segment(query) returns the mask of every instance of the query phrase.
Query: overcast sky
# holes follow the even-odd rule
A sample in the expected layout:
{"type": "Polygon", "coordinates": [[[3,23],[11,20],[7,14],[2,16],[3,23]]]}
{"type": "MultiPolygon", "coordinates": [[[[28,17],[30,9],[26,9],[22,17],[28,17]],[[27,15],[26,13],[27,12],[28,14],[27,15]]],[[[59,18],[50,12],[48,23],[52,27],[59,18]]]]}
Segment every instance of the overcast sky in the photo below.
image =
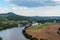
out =
{"type": "Polygon", "coordinates": [[[0,0],[0,13],[3,13],[12,12],[19,15],[30,16],[60,16],[60,0],[0,0]]]}

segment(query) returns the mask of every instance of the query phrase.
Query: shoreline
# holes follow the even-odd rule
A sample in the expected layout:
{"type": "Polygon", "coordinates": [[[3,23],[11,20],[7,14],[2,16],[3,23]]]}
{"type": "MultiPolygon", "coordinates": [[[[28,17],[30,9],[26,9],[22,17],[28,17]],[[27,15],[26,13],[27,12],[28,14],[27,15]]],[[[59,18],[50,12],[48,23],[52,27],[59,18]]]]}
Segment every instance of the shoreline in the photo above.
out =
{"type": "Polygon", "coordinates": [[[31,26],[29,29],[28,27],[24,30],[24,33],[26,33],[27,34],[27,36],[24,34],[25,37],[31,40],[31,39],[34,40],[33,38],[37,38],[35,40],[37,39],[37,40],[42,40],[43,38],[44,40],[53,40],[54,39],[54,40],[59,40],[60,38],[59,37],[60,37],[60,35],[59,34],[57,34],[57,29],[60,26],[60,23],[53,23],[53,24],[51,24],[46,27],[44,26],[45,28],[40,31],[37,30],[37,32],[36,31],[33,31],[36,30],[35,28],[37,27],[32,28],[31,26]],[[32,29],[31,28],[32,28],[32,29]],[[26,29],[27,29],[27,30],[26,29]],[[33,30],[32,30],[33,29],[33,30]],[[28,36],[28,37],[27,37],[28,36]]]}
{"type": "Polygon", "coordinates": [[[35,37],[36,38],[31,37],[33,36],[28,34],[27,35],[26,30],[28,27],[25,27],[22,31],[22,32],[25,37],[26,38],[30,40],[39,40],[35,37]]]}

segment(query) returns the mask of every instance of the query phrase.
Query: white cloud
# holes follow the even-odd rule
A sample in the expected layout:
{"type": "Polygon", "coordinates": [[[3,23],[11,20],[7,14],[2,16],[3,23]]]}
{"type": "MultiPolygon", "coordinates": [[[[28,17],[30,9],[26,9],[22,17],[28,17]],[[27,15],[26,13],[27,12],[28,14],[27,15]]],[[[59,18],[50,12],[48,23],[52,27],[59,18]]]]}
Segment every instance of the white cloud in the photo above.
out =
{"type": "Polygon", "coordinates": [[[10,4],[11,3],[15,4],[19,6],[30,7],[40,7],[43,6],[41,7],[46,6],[59,6],[60,4],[60,3],[56,1],[60,1],[60,0],[10,0],[10,4]]]}
{"type": "Polygon", "coordinates": [[[11,11],[9,9],[0,7],[0,13],[6,13],[11,11]]]}
{"type": "Polygon", "coordinates": [[[4,0],[8,2],[11,0],[4,0]]]}
{"type": "Polygon", "coordinates": [[[60,0],[53,0],[56,1],[60,1],[60,0]]]}
{"type": "Polygon", "coordinates": [[[41,7],[37,7],[31,8],[27,7],[19,6],[12,4],[12,5],[11,9],[4,8],[0,7],[0,13],[5,13],[10,12],[10,11],[15,13],[15,14],[27,16],[60,16],[60,6],[54,6],[56,7],[49,6],[41,7]]]}
{"type": "Polygon", "coordinates": [[[59,4],[60,4],[60,0],[52,0],[58,3],[59,4]]]}
{"type": "Polygon", "coordinates": [[[50,7],[52,6],[42,7],[36,7],[32,8],[24,7],[19,6],[21,7],[15,6],[13,6],[11,10],[13,10],[11,11],[19,15],[30,16],[60,16],[60,6],[50,7]]]}

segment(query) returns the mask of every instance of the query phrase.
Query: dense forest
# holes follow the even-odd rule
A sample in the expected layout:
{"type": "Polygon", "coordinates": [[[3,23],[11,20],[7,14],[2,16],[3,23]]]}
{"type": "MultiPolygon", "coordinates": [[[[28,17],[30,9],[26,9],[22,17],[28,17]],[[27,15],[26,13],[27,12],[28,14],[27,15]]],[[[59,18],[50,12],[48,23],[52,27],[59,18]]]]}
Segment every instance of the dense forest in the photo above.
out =
{"type": "Polygon", "coordinates": [[[7,13],[4,14],[0,13],[0,21],[22,21],[26,20],[32,22],[30,21],[34,21],[43,22],[41,21],[46,22],[52,22],[57,21],[55,22],[60,22],[60,16],[25,16],[17,15],[11,12],[7,13]]]}

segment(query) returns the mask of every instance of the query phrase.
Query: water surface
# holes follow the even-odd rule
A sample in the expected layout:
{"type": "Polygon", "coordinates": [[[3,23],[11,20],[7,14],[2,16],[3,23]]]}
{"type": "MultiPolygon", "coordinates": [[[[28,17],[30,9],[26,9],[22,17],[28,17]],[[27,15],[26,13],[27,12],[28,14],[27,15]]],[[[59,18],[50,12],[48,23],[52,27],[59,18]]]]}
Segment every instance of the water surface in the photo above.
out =
{"type": "Polygon", "coordinates": [[[22,31],[24,28],[25,27],[20,27],[18,28],[13,28],[1,31],[0,30],[0,35],[3,39],[4,40],[28,40],[23,36],[22,31]]]}

